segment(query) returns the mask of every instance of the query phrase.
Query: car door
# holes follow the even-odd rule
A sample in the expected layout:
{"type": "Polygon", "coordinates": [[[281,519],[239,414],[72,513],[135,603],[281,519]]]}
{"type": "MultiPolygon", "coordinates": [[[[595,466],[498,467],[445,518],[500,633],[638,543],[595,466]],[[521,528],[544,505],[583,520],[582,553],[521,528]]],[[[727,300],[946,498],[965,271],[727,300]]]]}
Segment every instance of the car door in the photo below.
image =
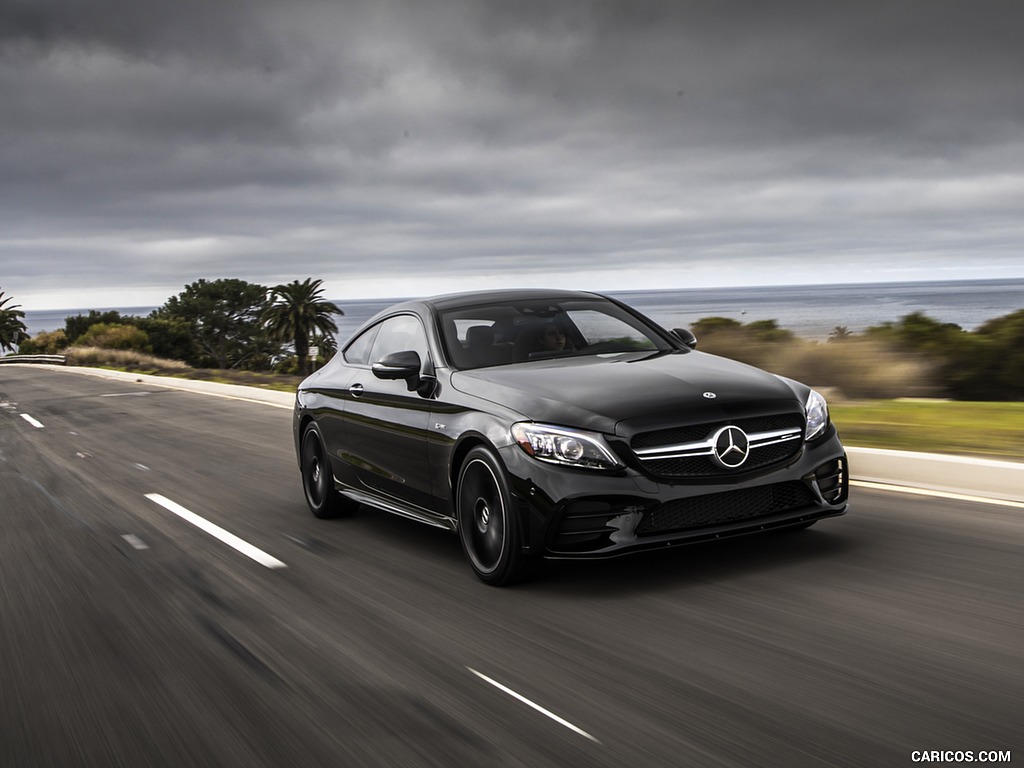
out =
{"type": "MultiPolygon", "coordinates": [[[[344,415],[345,460],[353,469],[358,482],[378,496],[384,496],[414,505],[427,513],[432,513],[431,478],[428,465],[427,440],[431,401],[409,388],[405,380],[381,380],[368,366],[360,368],[350,382],[344,415]]],[[[412,314],[399,314],[383,320],[379,325],[367,359],[371,364],[395,352],[415,351],[423,362],[429,358],[427,338],[420,319],[412,314]]]]}
{"type": "Polygon", "coordinates": [[[347,345],[345,349],[326,368],[322,370],[307,391],[306,406],[316,413],[316,419],[324,438],[332,464],[335,477],[346,487],[359,487],[359,481],[355,475],[346,441],[344,416],[353,398],[353,382],[365,380],[370,364],[369,354],[380,326],[376,325],[364,331],[347,345]]]}

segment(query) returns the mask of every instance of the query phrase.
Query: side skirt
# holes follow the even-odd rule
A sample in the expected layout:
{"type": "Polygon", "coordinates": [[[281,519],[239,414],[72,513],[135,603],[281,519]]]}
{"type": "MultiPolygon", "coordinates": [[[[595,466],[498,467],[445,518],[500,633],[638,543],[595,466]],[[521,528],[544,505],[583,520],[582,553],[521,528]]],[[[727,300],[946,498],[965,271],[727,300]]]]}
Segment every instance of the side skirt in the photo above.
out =
{"type": "Polygon", "coordinates": [[[437,515],[413,506],[403,504],[397,501],[379,497],[348,488],[342,487],[337,489],[339,493],[357,502],[397,515],[452,532],[457,532],[457,525],[455,520],[451,518],[437,515]]]}

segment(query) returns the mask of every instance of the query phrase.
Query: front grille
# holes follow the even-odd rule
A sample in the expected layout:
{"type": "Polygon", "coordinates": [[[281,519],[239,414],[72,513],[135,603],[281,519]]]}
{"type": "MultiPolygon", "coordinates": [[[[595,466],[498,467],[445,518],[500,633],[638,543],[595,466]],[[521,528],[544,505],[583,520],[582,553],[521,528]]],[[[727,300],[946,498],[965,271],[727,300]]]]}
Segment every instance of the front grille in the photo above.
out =
{"type": "Polygon", "coordinates": [[[630,446],[646,471],[658,477],[668,479],[703,479],[727,476],[737,470],[726,470],[713,460],[710,441],[717,431],[730,424],[743,430],[751,439],[751,450],[748,458],[738,470],[745,471],[755,470],[783,462],[797,454],[802,444],[804,417],[798,413],[788,413],[736,420],[732,422],[717,422],[669,428],[636,434],[631,440],[630,446]],[[774,436],[758,441],[756,436],[774,436]],[[658,455],[658,449],[664,449],[665,456],[658,455]]]}
{"type": "Polygon", "coordinates": [[[678,500],[661,504],[646,513],[635,531],[637,536],[650,535],[737,522],[799,509],[816,504],[815,494],[804,483],[796,481],[760,486],[678,500]]]}

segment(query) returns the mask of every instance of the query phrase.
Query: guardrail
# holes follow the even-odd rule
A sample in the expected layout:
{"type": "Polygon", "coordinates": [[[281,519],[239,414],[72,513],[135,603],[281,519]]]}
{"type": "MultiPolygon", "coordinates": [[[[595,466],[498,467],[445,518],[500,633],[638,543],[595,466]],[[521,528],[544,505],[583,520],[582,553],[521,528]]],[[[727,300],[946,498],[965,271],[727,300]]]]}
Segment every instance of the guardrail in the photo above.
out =
{"type": "Polygon", "coordinates": [[[9,363],[31,363],[52,364],[65,365],[66,359],[64,355],[8,355],[0,358],[0,364],[9,363]]]}

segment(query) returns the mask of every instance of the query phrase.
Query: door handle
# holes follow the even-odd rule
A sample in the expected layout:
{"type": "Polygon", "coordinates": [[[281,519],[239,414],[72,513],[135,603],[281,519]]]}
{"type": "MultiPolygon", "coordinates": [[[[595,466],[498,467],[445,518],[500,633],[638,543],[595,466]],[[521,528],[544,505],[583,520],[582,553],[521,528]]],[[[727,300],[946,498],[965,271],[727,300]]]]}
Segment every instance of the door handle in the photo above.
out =
{"type": "Polygon", "coordinates": [[[359,397],[364,393],[364,387],[361,383],[357,383],[350,386],[349,389],[350,394],[355,398],[359,397]]]}

